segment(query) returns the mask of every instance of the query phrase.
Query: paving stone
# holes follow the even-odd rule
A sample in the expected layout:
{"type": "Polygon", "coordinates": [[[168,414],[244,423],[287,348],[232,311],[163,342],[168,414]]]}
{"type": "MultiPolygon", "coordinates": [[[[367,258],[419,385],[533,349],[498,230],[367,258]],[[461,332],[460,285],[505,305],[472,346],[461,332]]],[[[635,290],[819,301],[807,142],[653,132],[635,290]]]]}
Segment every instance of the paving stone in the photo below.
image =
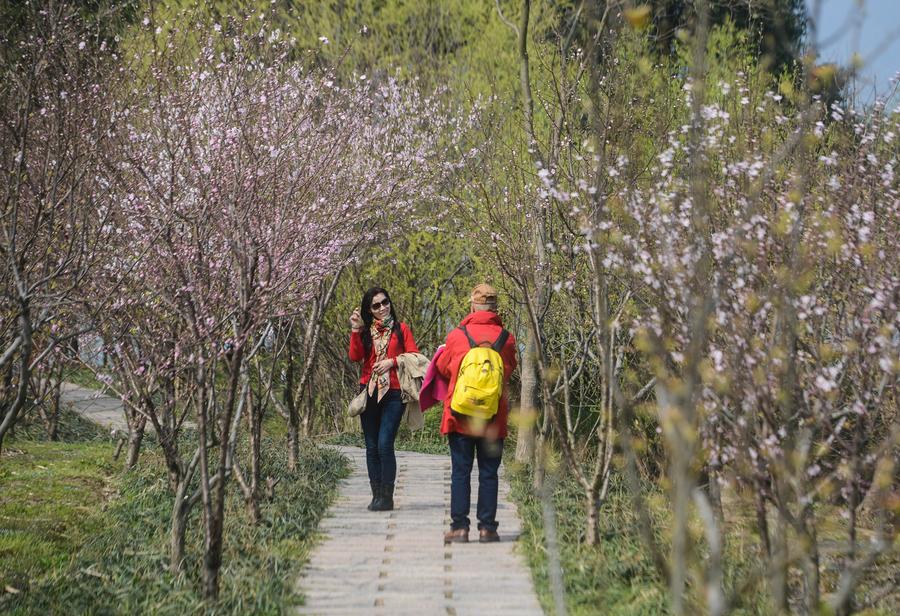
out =
{"type": "MultiPolygon", "coordinates": [[[[74,411],[90,421],[110,430],[124,435],[129,431],[121,399],[107,395],[104,390],[95,390],[64,382],[61,386],[60,400],[74,411]]],[[[193,422],[184,422],[184,428],[197,428],[193,422]]],[[[147,432],[152,432],[153,429],[149,421],[146,427],[147,432]]]]}
{"type": "Polygon", "coordinates": [[[62,403],[68,405],[74,411],[91,421],[107,429],[127,432],[127,422],[124,414],[122,402],[99,391],[82,387],[71,383],[62,383],[61,388],[60,399],[62,403]]]}
{"type": "Polygon", "coordinates": [[[338,605],[342,614],[401,614],[456,616],[491,614],[513,614],[524,616],[542,614],[529,572],[514,542],[522,530],[515,505],[509,499],[509,488],[501,470],[500,504],[498,508],[501,543],[479,545],[475,516],[478,484],[476,471],[472,476],[472,529],[469,544],[443,545],[443,534],[449,523],[449,457],[397,451],[398,472],[393,513],[367,512],[365,508],[371,497],[367,480],[364,450],[341,446],[341,451],[351,459],[354,472],[343,482],[339,498],[319,528],[325,534],[297,586],[305,593],[306,603],[295,612],[301,614],[332,614],[338,605]],[[341,571],[347,586],[335,585],[331,579],[341,571]],[[362,561],[368,563],[380,561],[382,565],[362,568],[353,564],[362,561]]]}

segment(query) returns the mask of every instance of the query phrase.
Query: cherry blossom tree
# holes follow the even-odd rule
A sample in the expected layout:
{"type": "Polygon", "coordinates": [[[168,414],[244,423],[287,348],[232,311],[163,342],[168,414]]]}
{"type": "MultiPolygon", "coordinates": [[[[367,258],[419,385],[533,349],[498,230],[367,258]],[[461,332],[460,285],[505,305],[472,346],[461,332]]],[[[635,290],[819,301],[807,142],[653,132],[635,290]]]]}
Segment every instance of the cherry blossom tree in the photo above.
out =
{"type": "MultiPolygon", "coordinates": [[[[699,2],[698,22],[689,49],[691,71],[664,85],[641,84],[640,47],[624,28],[614,48],[607,46],[608,18],[639,27],[647,13],[598,14],[586,9],[591,41],[582,70],[552,62],[553,94],[540,98],[547,116],[564,118],[560,155],[552,163],[516,164],[513,146],[496,139],[477,191],[461,196],[485,204],[479,237],[514,289],[537,289],[537,274],[548,272],[554,293],[547,306],[520,292],[534,340],[542,406],[553,428],[549,441],[562,457],[564,471],[584,488],[586,505],[585,543],[595,542],[606,484],[618,466],[624,473],[648,550],[669,587],[673,611],[723,613],[739,606],[753,590],[765,586],[774,609],[816,610],[827,601],[839,613],[853,611],[855,589],[871,564],[891,550],[895,529],[890,521],[898,442],[898,256],[892,238],[898,234],[897,117],[880,102],[866,112],[827,103],[820,94],[834,71],[808,63],[801,78],[777,82],[763,72],[737,70],[725,78],[712,77],[707,53],[723,44],[707,32],[699,2]],[[758,564],[732,587],[725,580],[724,544],[745,510],[755,514],[761,543],[758,564]],[[646,507],[648,478],[661,472],[673,514],[662,529],[646,507]],[[532,203],[550,203],[542,259],[526,231],[537,224],[532,203]],[[819,534],[832,516],[845,520],[846,541],[826,543],[819,534]],[[826,559],[838,560],[839,581],[825,581],[826,559]],[[858,519],[867,518],[873,540],[860,542],[858,519]],[[703,542],[692,538],[692,519],[702,522],[703,542]],[[584,103],[571,105],[566,95],[572,83],[584,103]]],[[[505,125],[494,132],[506,139],[505,125]]]]}
{"type": "Polygon", "coordinates": [[[175,497],[172,522],[172,568],[181,567],[187,514],[200,503],[204,529],[204,593],[216,597],[221,557],[226,482],[235,474],[253,519],[258,519],[260,426],[268,396],[249,395],[249,364],[264,351],[276,321],[305,314],[322,282],[337,274],[359,246],[386,236],[397,219],[412,214],[415,205],[434,198],[441,176],[455,167],[447,161],[447,116],[434,101],[388,77],[375,84],[364,76],[345,84],[328,72],[308,72],[291,60],[291,44],[264,30],[250,34],[238,23],[214,31],[196,47],[183,45],[186,33],[148,34],[143,64],[135,64],[133,80],[145,103],[127,116],[111,165],[112,188],[118,201],[115,243],[100,276],[95,277],[98,291],[119,289],[101,329],[116,372],[115,384],[132,411],[132,432],[149,422],[159,435],[175,497]],[[242,470],[236,451],[237,434],[244,413],[250,422],[250,467],[242,470]],[[181,452],[186,437],[195,433],[190,461],[181,452]],[[186,431],[188,418],[197,426],[186,431]]]}
{"type": "MultiPolygon", "coordinates": [[[[668,145],[650,168],[623,144],[601,169],[589,164],[543,175],[544,189],[566,207],[583,236],[575,252],[601,257],[594,266],[623,284],[635,302],[621,314],[607,319],[633,339],[634,349],[654,380],[654,404],[664,446],[674,515],[668,557],[650,529],[643,534],[670,584],[675,611],[690,611],[684,590],[690,576],[704,589],[705,610],[722,614],[743,600],[739,591],[724,586],[722,552],[729,520],[719,492],[724,488],[733,503],[750,487],[749,510],[755,510],[762,543],[758,576],[767,580],[772,602],[779,610],[798,604],[811,611],[823,604],[823,558],[819,528],[836,512],[846,519],[846,539],[838,548],[842,565],[838,583],[830,588],[828,603],[843,614],[852,610],[853,590],[868,567],[891,548],[890,495],[896,488],[897,416],[900,274],[896,244],[898,209],[896,122],[880,102],[866,113],[826,105],[814,95],[797,93],[790,99],[771,91],[753,100],[760,87],[744,74],[735,81],[708,85],[700,78],[688,81],[681,95],[684,123],[668,133],[668,145]],[[701,554],[689,541],[690,516],[703,520],[707,552],[701,554]],[[865,505],[874,524],[874,538],[865,546],[858,540],[858,520],[865,505]],[[599,193],[606,208],[602,218],[584,216],[595,209],[599,193]],[[793,575],[803,580],[800,592],[790,586],[793,575]],[[711,478],[704,490],[701,470],[711,478]]],[[[628,396],[624,378],[609,378],[621,412],[622,447],[632,469],[636,460],[632,419],[639,401],[628,396]]],[[[578,278],[577,268],[557,282],[561,291],[578,278]]],[[[637,480],[629,482],[639,509],[642,489],[637,480]]]]}
{"type": "Polygon", "coordinates": [[[58,326],[80,302],[83,280],[95,262],[95,250],[109,235],[107,197],[102,187],[100,155],[112,137],[116,108],[103,84],[111,84],[111,51],[71,5],[52,2],[23,8],[25,32],[7,32],[1,46],[3,72],[0,100],[4,120],[0,124],[0,175],[4,177],[0,217],[0,250],[4,263],[0,278],[3,290],[0,323],[2,353],[0,359],[0,443],[27,407],[31,377],[50,385],[47,375],[33,374],[48,365],[59,344],[77,331],[58,326]]]}

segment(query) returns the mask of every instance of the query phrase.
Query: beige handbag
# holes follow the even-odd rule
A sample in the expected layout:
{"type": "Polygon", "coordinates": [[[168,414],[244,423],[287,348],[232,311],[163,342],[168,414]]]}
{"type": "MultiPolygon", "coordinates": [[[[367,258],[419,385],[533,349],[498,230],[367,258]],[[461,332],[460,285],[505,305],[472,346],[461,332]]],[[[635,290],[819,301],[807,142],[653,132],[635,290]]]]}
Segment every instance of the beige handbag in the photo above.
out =
{"type": "Polygon", "coordinates": [[[367,400],[368,396],[367,387],[364,387],[351,401],[348,408],[348,414],[352,417],[358,416],[364,412],[367,404],[367,400]]]}

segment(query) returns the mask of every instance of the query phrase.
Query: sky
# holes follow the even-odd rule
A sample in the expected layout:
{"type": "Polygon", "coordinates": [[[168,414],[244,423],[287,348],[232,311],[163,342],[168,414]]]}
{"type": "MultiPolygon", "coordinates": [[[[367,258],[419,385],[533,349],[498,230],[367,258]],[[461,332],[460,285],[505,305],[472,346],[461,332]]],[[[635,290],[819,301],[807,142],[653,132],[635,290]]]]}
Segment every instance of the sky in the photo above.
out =
{"type": "MultiPolygon", "coordinates": [[[[870,103],[873,99],[873,92],[878,92],[879,96],[887,92],[891,78],[900,70],[900,0],[805,0],[811,15],[819,2],[821,13],[819,23],[820,58],[824,61],[831,61],[847,67],[851,62],[854,52],[858,52],[866,62],[860,72],[859,78],[860,101],[870,103]]],[[[900,100],[896,95],[892,101],[900,100]]]]}

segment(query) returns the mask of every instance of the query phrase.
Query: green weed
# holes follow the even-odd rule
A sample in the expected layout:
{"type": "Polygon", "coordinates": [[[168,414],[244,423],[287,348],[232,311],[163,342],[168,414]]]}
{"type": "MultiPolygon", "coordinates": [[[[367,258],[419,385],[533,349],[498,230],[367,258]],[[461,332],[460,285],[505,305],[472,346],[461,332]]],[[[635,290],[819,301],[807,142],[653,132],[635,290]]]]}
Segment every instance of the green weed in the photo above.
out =
{"type": "MultiPolygon", "coordinates": [[[[641,544],[629,502],[625,494],[612,493],[602,511],[600,545],[588,546],[582,542],[584,530],[584,507],[579,488],[572,480],[558,485],[554,495],[567,607],[570,615],[606,614],[618,616],[654,615],[667,613],[665,587],[656,580],[649,556],[641,544]]],[[[532,475],[527,469],[511,465],[510,477],[512,493],[523,522],[523,531],[519,541],[532,572],[538,594],[545,611],[553,614],[553,606],[540,500],[532,487],[532,475]]]]}
{"type": "MultiPolygon", "coordinates": [[[[47,572],[65,567],[76,550],[103,527],[102,512],[113,497],[116,467],[112,460],[113,446],[109,443],[60,443],[13,440],[7,444],[0,462],[0,554],[0,589],[12,588],[21,592],[47,572]]],[[[4,604],[0,594],[0,607],[4,604]]]]}
{"type": "MultiPolygon", "coordinates": [[[[284,447],[270,441],[264,444],[262,473],[279,479],[274,500],[262,503],[262,524],[248,524],[243,501],[233,488],[227,504],[224,553],[219,601],[213,605],[203,601],[200,591],[202,532],[197,510],[191,517],[188,530],[187,561],[184,573],[175,577],[169,572],[167,547],[171,502],[160,460],[152,451],[145,452],[137,470],[118,478],[102,475],[115,469],[107,461],[111,455],[111,445],[27,444],[27,451],[45,452],[39,463],[44,466],[62,451],[76,456],[65,468],[94,470],[83,479],[79,492],[82,501],[66,509],[55,496],[72,485],[61,465],[44,471],[58,487],[47,497],[36,502],[28,517],[46,521],[25,538],[12,538],[3,542],[3,563],[20,561],[33,549],[39,566],[19,567],[16,579],[22,593],[0,595],[0,610],[12,613],[121,614],[143,613],[166,614],[279,614],[300,601],[294,590],[295,577],[314,543],[317,524],[335,494],[338,482],[347,472],[345,461],[336,451],[304,443],[296,473],[287,472],[284,447]],[[114,486],[119,493],[108,502],[96,496],[114,486]]],[[[4,473],[23,473],[30,466],[15,456],[4,456],[4,473]]],[[[21,496],[7,499],[5,489],[0,511],[14,511],[21,496]]],[[[33,490],[42,483],[34,476],[22,478],[21,490],[33,490]]]]}

